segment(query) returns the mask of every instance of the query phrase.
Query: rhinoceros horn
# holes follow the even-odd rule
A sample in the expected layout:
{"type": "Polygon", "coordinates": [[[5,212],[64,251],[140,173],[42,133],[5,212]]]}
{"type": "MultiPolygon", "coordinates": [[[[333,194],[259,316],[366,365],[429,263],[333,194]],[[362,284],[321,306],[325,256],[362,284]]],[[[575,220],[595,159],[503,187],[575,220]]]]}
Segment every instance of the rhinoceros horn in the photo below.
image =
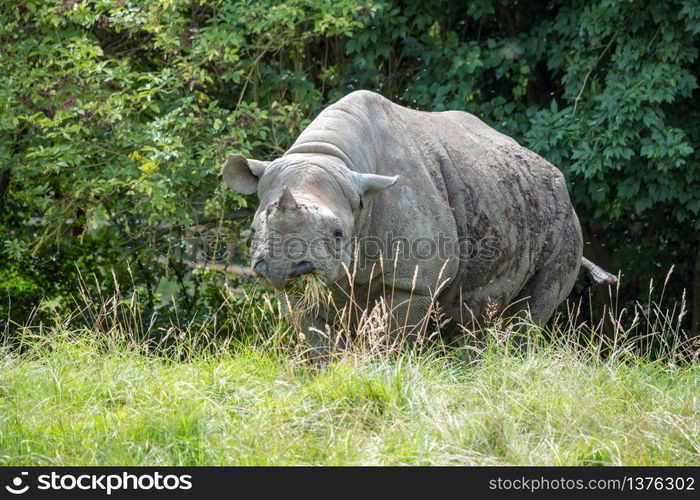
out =
{"type": "Polygon", "coordinates": [[[298,205],[296,201],[291,193],[288,188],[285,187],[283,190],[281,195],[278,201],[278,206],[280,210],[285,211],[292,211],[297,209],[298,205]]]}

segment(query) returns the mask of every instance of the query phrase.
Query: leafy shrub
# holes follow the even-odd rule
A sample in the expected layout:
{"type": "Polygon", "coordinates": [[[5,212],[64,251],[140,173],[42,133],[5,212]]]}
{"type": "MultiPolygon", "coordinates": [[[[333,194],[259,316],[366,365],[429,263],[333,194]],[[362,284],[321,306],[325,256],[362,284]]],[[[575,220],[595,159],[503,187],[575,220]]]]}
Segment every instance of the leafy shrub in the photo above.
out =
{"type": "Polygon", "coordinates": [[[680,278],[668,285],[674,296],[694,286],[695,331],[700,331],[700,235],[699,105],[697,80],[700,10],[692,0],[583,2],[579,0],[537,1],[475,0],[466,5],[440,0],[298,0],[184,1],[104,0],[92,2],[64,0],[3,2],[0,19],[0,317],[25,322],[33,311],[69,309],[78,274],[98,276],[90,287],[119,285],[137,290],[146,310],[168,316],[167,300],[176,300],[182,313],[195,317],[217,310],[217,288],[225,278],[234,286],[246,286],[245,278],[192,270],[194,258],[242,264],[243,228],[254,201],[222,188],[217,169],[227,150],[267,159],[282,153],[322,107],[354,89],[370,88],[406,105],[428,110],[463,109],[475,114],[549,159],[565,172],[592,257],[624,275],[622,303],[640,295],[652,276],[659,281],[673,262],[680,278]]]}

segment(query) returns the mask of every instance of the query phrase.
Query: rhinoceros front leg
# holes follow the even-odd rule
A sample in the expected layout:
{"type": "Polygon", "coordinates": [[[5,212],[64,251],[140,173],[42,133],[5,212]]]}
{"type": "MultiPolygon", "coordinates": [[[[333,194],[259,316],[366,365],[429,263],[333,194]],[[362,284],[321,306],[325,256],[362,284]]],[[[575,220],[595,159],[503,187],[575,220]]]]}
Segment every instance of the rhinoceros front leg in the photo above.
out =
{"type": "Polygon", "coordinates": [[[422,344],[430,333],[429,329],[434,302],[428,295],[396,289],[387,295],[379,314],[373,316],[371,312],[366,310],[346,311],[340,316],[351,320],[349,324],[337,325],[331,316],[336,313],[321,305],[310,310],[305,307],[302,298],[280,294],[280,301],[283,305],[289,321],[295,331],[303,336],[302,344],[308,358],[315,362],[323,362],[328,360],[346,346],[345,334],[360,340],[376,334],[376,330],[381,330],[384,344],[390,349],[413,348],[422,344]]]}
{"type": "Polygon", "coordinates": [[[411,348],[421,345],[429,331],[430,319],[433,302],[429,296],[418,293],[401,290],[395,290],[386,300],[391,311],[390,320],[389,339],[393,347],[406,347],[411,348]]]}
{"type": "Polygon", "coordinates": [[[299,335],[304,353],[309,359],[315,362],[320,362],[329,360],[333,354],[344,347],[345,343],[340,333],[329,327],[330,321],[328,308],[321,304],[311,307],[300,297],[285,295],[280,295],[279,299],[283,306],[288,320],[292,327],[299,335]]]}

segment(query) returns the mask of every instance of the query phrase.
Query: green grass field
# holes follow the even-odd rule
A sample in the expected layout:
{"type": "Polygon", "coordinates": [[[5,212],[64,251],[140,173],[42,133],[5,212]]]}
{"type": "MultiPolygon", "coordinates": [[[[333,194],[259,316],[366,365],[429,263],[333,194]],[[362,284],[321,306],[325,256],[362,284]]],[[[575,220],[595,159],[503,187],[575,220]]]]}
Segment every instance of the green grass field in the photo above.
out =
{"type": "Polygon", "coordinates": [[[497,342],[488,343],[477,352],[441,349],[418,355],[347,356],[317,368],[302,360],[293,351],[263,346],[225,343],[210,349],[189,349],[184,341],[180,356],[147,349],[138,343],[116,340],[99,332],[67,332],[58,327],[24,340],[22,350],[6,347],[0,354],[0,465],[120,465],[437,464],[665,465],[700,464],[700,366],[647,361],[633,356],[604,357],[564,342],[550,343],[526,351],[510,349],[497,342]]]}

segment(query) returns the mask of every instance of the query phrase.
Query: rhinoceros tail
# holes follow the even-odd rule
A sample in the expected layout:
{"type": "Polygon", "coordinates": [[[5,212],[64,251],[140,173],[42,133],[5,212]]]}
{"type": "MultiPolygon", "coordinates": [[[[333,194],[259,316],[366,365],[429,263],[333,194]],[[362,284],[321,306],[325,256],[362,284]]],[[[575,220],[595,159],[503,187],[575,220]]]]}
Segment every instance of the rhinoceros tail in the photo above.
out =
{"type": "Polygon", "coordinates": [[[584,257],[583,256],[581,261],[583,266],[587,269],[596,283],[601,284],[615,285],[618,280],[616,276],[606,271],[584,257]]]}

